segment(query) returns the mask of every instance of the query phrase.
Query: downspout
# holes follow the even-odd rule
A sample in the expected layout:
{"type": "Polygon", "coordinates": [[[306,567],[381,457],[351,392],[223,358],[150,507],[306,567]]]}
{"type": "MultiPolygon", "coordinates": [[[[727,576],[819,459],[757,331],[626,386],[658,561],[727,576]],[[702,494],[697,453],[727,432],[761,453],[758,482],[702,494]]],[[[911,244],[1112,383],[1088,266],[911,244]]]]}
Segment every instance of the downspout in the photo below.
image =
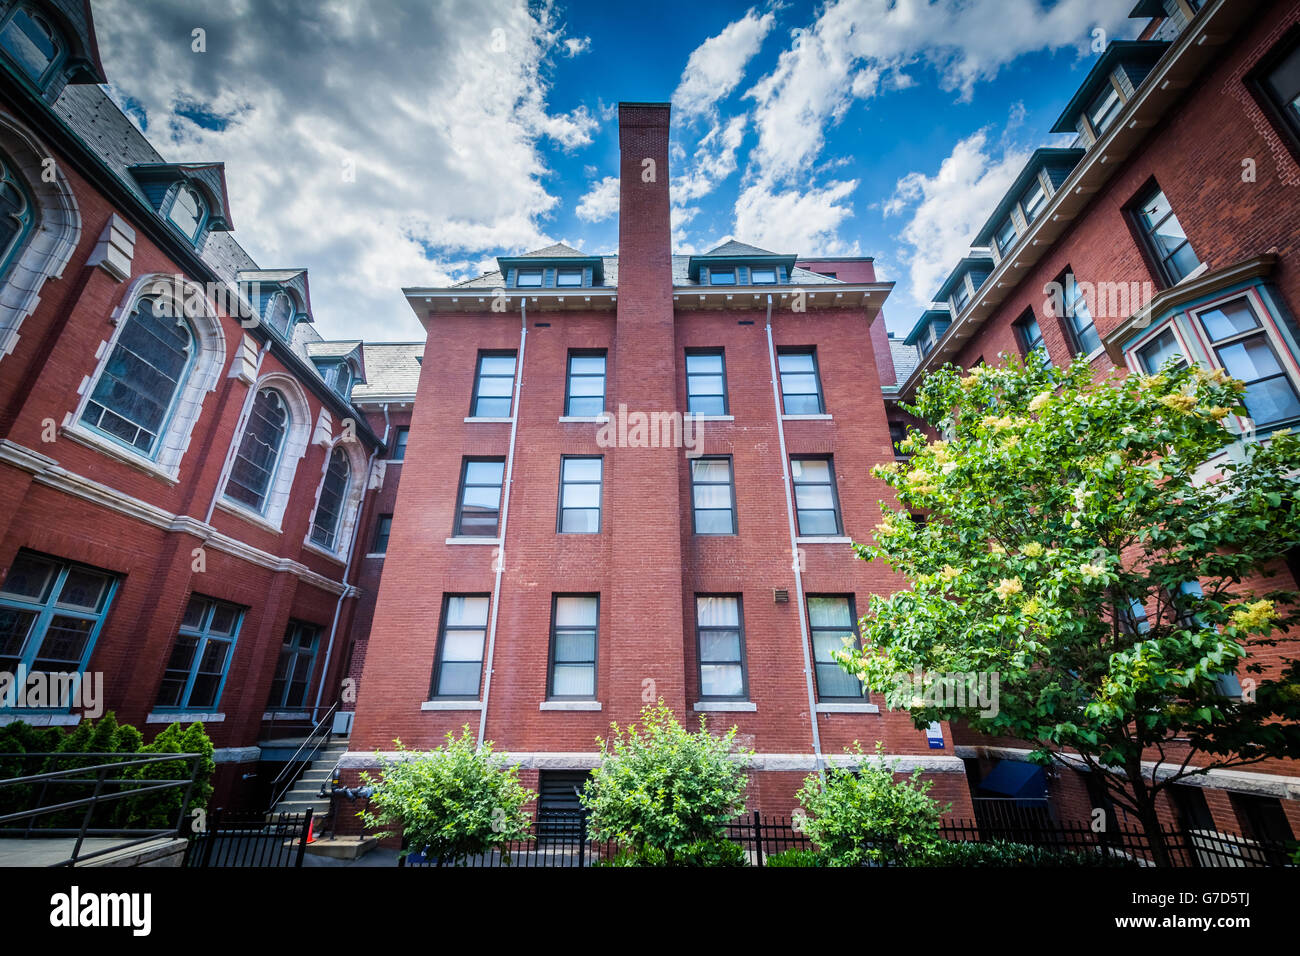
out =
{"type": "Polygon", "coordinates": [[[527,299],[526,293],[521,300],[521,326],[509,444],[504,478],[501,508],[500,539],[496,557],[495,577],[491,605],[487,652],[478,738],[478,746],[482,745],[485,735],[491,681],[493,672],[494,652],[502,577],[505,563],[505,544],[514,455],[519,415],[527,329],[526,305],[527,299]]]}
{"type": "Polygon", "coordinates": [[[228,480],[235,456],[256,395],[256,385],[264,359],[270,347],[270,340],[267,339],[259,351],[254,369],[253,380],[248,389],[235,430],[233,439],[229,448],[215,489],[206,514],[204,523],[210,526],[217,502],[228,480]]]}
{"type": "MultiPolygon", "coordinates": [[[[350,586],[349,579],[355,554],[356,544],[359,535],[375,459],[379,450],[377,446],[369,456],[365,476],[365,483],[358,507],[341,582],[343,588],[338,598],[331,625],[327,648],[312,714],[313,725],[317,720],[324,688],[329,669],[342,605],[350,586]]],[[[388,403],[382,405],[385,421],[383,444],[387,446],[389,432],[388,403]]],[[[326,456],[326,467],[328,468],[328,456],[326,456]]]]}
{"type": "Polygon", "coordinates": [[[816,707],[816,699],[809,646],[805,601],[797,541],[797,530],[791,483],[790,468],[784,432],[778,374],[771,326],[772,296],[767,294],[766,334],[785,494],[790,545],[801,636],[801,645],[816,767],[819,774],[825,765],[821,747],[816,707]]]}

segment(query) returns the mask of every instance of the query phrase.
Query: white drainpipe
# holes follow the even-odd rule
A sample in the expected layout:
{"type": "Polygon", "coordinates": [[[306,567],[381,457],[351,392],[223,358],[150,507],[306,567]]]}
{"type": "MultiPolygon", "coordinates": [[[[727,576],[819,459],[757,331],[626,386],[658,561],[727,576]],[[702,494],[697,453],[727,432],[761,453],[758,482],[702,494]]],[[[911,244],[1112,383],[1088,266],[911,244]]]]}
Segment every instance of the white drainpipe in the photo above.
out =
{"type": "Polygon", "coordinates": [[[816,767],[820,773],[825,765],[821,747],[816,706],[816,699],[806,617],[805,601],[797,542],[797,528],[793,500],[789,460],[787,454],[783,423],[778,370],[773,342],[771,321],[772,299],[770,293],[767,297],[766,333],[786,502],[790,545],[801,636],[801,644],[816,767]]]}
{"type": "Polygon", "coordinates": [[[527,300],[526,294],[521,300],[521,328],[517,363],[509,445],[503,484],[499,538],[496,560],[495,577],[491,605],[488,641],[478,738],[478,745],[482,745],[485,737],[490,688],[492,678],[495,642],[502,577],[505,563],[505,544],[514,455],[519,414],[527,330],[526,304],[527,300]]]}

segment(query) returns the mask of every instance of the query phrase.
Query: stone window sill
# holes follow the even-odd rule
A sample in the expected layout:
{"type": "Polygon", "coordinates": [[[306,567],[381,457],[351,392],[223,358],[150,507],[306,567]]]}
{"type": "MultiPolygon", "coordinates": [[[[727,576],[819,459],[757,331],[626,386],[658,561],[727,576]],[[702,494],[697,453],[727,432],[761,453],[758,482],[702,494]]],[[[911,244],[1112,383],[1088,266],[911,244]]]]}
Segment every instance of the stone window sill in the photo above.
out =
{"type": "Polygon", "coordinates": [[[755,703],[747,701],[699,701],[694,703],[693,708],[696,712],[754,712],[758,709],[755,703]]]}
{"type": "Polygon", "coordinates": [[[554,700],[552,701],[544,701],[539,703],[539,711],[602,711],[602,705],[600,701],[580,700],[554,700]]]}

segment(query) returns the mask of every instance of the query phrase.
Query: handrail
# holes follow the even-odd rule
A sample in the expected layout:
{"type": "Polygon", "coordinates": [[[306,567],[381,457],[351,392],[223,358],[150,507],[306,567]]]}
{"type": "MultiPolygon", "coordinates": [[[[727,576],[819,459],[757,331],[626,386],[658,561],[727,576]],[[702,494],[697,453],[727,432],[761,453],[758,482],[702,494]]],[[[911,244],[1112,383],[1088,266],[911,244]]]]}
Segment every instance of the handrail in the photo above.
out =
{"type": "Polygon", "coordinates": [[[314,760],[316,754],[328,739],[330,731],[326,729],[322,737],[321,730],[332,722],[333,716],[340,706],[340,701],[336,700],[323,717],[312,729],[270,785],[275,795],[269,805],[269,809],[273,810],[293,785],[294,768],[299,761],[305,763],[314,760]],[[310,742],[320,737],[305,758],[300,761],[299,756],[310,742]],[[275,793],[275,788],[281,784],[288,777],[289,781],[275,793]]]}

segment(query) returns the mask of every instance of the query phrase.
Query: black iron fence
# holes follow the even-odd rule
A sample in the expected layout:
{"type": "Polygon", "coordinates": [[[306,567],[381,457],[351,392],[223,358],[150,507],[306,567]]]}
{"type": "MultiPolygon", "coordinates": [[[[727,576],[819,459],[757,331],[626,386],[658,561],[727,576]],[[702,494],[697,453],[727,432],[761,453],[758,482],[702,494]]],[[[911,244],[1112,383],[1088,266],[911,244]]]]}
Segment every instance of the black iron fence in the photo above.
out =
{"type": "MultiPolygon", "coordinates": [[[[1139,866],[1155,866],[1159,856],[1146,833],[1123,826],[1098,833],[1085,823],[1053,823],[1033,811],[1024,818],[1008,813],[1001,821],[953,819],[941,823],[939,837],[950,842],[1010,842],[1059,851],[1102,855],[1116,862],[1139,866]]],[[[399,861],[399,867],[463,866],[474,867],[575,867],[599,865],[620,851],[615,843],[589,840],[584,814],[550,814],[534,824],[528,838],[511,842],[501,849],[455,862],[414,853],[399,861]]],[[[1178,867],[1260,867],[1292,865],[1291,850],[1284,844],[1207,831],[1165,831],[1163,835],[1168,865],[1178,867]]],[[[728,823],[725,837],[742,848],[747,865],[766,866],[772,855],[793,849],[810,850],[814,848],[795,820],[785,817],[767,817],[755,811],[728,823]]]]}
{"type": "Polygon", "coordinates": [[[234,811],[218,809],[208,814],[202,825],[191,837],[184,860],[185,867],[301,867],[312,824],[312,812],[274,814],[261,811],[234,811]]]}

